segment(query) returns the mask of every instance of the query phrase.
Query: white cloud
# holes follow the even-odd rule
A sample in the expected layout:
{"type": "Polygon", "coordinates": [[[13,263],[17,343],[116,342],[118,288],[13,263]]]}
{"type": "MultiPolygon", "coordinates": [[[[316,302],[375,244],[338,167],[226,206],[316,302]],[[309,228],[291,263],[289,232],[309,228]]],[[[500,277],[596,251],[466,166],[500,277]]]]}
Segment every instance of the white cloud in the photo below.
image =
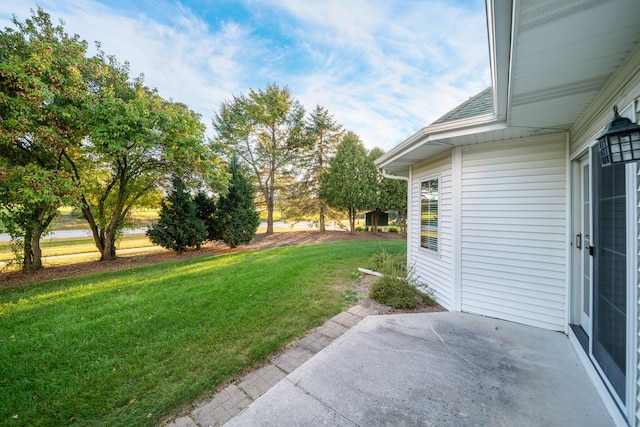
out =
{"type": "MultiPolygon", "coordinates": [[[[163,97],[182,102],[201,114],[207,126],[222,101],[238,94],[261,88],[272,82],[287,86],[309,111],[318,103],[327,108],[346,128],[359,134],[368,147],[378,146],[387,150],[460,103],[489,85],[485,16],[482,9],[471,10],[445,0],[397,2],[355,0],[298,1],[292,0],[246,1],[247,10],[253,14],[252,21],[244,22],[229,20],[220,23],[213,28],[191,10],[177,3],[154,2],[155,9],[146,13],[117,10],[91,0],[64,2],[44,0],[39,2],[55,19],[63,17],[68,32],[77,33],[87,41],[100,40],[105,52],[131,64],[132,76],[144,72],[146,85],[157,88],[163,97]],[[283,35],[285,42],[274,38],[260,30],[265,28],[283,35]]],[[[13,12],[23,21],[35,5],[25,0],[0,4],[0,25],[7,26],[13,12]]]]}

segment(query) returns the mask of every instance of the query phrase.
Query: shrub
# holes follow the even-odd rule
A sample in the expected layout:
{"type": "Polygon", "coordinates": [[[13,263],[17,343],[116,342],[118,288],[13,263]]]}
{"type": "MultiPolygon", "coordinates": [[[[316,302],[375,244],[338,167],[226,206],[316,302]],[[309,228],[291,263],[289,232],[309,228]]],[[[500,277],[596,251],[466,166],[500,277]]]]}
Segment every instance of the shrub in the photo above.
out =
{"type": "Polygon", "coordinates": [[[228,193],[219,198],[215,207],[214,221],[212,237],[222,240],[228,245],[233,248],[241,244],[249,244],[254,238],[260,222],[259,214],[256,210],[254,200],[256,191],[238,161],[232,157],[228,167],[228,172],[231,176],[228,193]]]}
{"type": "Polygon", "coordinates": [[[203,221],[204,224],[207,231],[207,236],[206,240],[212,241],[216,241],[215,230],[215,203],[214,199],[209,197],[203,192],[198,192],[193,199],[193,201],[196,207],[196,217],[203,221]]]}
{"type": "Polygon", "coordinates": [[[359,232],[366,231],[364,227],[358,226],[355,229],[355,231],[359,232]]]}
{"type": "Polygon", "coordinates": [[[392,233],[397,233],[399,232],[398,228],[391,226],[393,227],[388,227],[387,232],[392,233]]]}
{"type": "Polygon", "coordinates": [[[384,251],[375,254],[372,260],[375,269],[384,275],[370,286],[370,297],[380,303],[395,308],[415,308],[419,304],[426,304],[431,305],[436,303],[432,297],[433,291],[429,289],[427,285],[419,285],[415,279],[412,268],[407,269],[403,257],[403,253],[393,256],[384,251]]]}
{"type": "Polygon", "coordinates": [[[152,243],[156,244],[179,253],[186,251],[189,247],[195,247],[199,248],[206,237],[207,232],[203,221],[196,217],[196,207],[189,194],[186,190],[183,182],[179,177],[174,176],[172,190],[168,197],[162,201],[162,206],[159,215],[159,219],[158,223],[149,228],[146,233],[152,243]]]}

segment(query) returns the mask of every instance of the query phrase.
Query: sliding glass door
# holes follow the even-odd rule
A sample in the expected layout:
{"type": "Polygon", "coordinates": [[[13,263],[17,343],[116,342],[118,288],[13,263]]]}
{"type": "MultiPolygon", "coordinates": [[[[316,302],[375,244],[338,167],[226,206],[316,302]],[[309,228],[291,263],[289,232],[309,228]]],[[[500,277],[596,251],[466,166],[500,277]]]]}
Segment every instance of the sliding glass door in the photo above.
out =
{"type": "MultiPolygon", "coordinates": [[[[599,161],[594,161],[592,169],[593,173],[593,247],[591,253],[593,260],[593,291],[592,329],[591,333],[592,347],[592,354],[606,377],[622,402],[626,402],[626,382],[625,378],[627,353],[627,253],[626,181],[624,164],[602,167],[599,161]]],[[[593,156],[594,160],[599,158],[596,149],[593,156]]]]}

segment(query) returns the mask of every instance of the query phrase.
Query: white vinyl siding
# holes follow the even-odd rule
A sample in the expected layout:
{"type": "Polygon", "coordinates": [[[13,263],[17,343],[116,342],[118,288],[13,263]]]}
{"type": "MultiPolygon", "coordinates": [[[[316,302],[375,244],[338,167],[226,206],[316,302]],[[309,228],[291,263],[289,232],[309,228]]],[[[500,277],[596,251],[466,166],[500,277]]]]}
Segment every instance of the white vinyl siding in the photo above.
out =
{"type": "Polygon", "coordinates": [[[413,169],[413,179],[411,183],[411,204],[412,210],[415,214],[410,218],[408,243],[411,247],[409,263],[415,268],[415,273],[421,282],[426,284],[435,291],[434,295],[437,301],[447,309],[451,309],[453,301],[452,238],[452,194],[451,157],[449,152],[434,159],[428,164],[419,165],[413,169]],[[438,240],[439,252],[434,252],[421,247],[420,235],[421,225],[421,183],[434,178],[439,178],[439,214],[438,218],[439,232],[438,240]]]}
{"type": "Polygon", "coordinates": [[[462,158],[461,203],[461,311],[481,314],[554,330],[564,330],[566,287],[566,159],[564,134],[463,147],[462,158]]]}

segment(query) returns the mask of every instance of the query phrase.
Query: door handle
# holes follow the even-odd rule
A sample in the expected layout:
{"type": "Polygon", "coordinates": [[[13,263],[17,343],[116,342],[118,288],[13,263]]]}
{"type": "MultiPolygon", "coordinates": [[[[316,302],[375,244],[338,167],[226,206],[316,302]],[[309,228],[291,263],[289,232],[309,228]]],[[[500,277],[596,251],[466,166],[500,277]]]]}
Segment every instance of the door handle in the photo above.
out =
{"type": "Polygon", "coordinates": [[[590,256],[594,256],[595,254],[595,247],[593,246],[589,246],[589,254],[590,256]]]}
{"type": "Polygon", "coordinates": [[[580,233],[576,235],[575,244],[577,249],[581,249],[582,247],[582,236],[580,233]]]}

